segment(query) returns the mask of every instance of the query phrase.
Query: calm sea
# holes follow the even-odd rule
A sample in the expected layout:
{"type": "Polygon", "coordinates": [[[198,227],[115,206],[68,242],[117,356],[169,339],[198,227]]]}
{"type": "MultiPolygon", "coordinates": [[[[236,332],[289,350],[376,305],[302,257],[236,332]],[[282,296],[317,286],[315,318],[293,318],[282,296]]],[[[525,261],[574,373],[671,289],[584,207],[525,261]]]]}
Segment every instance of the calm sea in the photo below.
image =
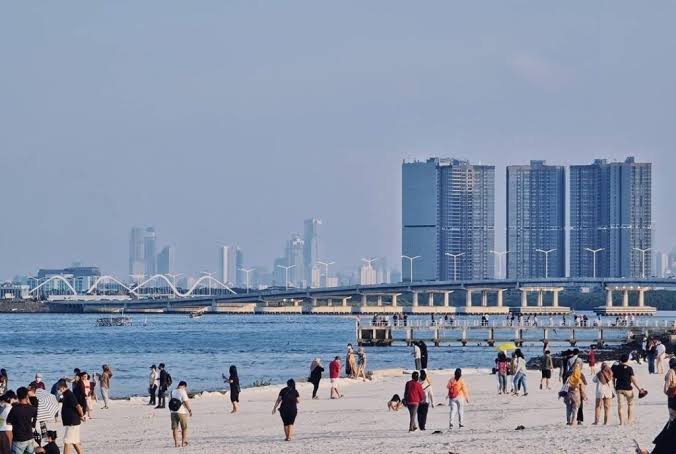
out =
{"type": "MultiPolygon", "coordinates": [[[[102,364],[110,364],[115,372],[111,384],[111,396],[119,397],[146,393],[149,365],[164,362],[175,381],[186,380],[192,390],[223,389],[221,373],[226,373],[231,364],[237,365],[243,387],[257,380],[268,379],[275,383],[306,377],[311,359],[319,355],[326,365],[336,354],[344,358],[346,343],[355,341],[355,317],[310,316],[208,315],[194,321],[185,315],[132,315],[134,322],[130,327],[94,327],[98,315],[78,314],[1,314],[0,319],[0,343],[2,350],[0,365],[9,371],[11,389],[28,384],[38,370],[42,373],[48,386],[77,367],[83,370],[99,372],[102,364]]],[[[492,367],[495,353],[490,347],[466,346],[459,345],[431,347],[429,368],[492,367]]],[[[413,367],[410,349],[404,346],[367,348],[370,369],[413,367]]],[[[541,345],[535,344],[524,348],[527,357],[541,353],[541,345]]],[[[660,316],[673,318],[676,313],[664,313],[660,316]]]]}

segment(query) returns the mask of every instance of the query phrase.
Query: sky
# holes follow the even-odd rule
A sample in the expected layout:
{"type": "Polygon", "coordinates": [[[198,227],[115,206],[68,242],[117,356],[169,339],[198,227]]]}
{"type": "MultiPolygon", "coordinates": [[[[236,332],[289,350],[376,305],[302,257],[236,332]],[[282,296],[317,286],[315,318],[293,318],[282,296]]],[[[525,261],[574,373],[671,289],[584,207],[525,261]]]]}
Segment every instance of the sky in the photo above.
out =
{"type": "Polygon", "coordinates": [[[647,3],[624,1],[341,1],[137,1],[94,2],[84,1],[2,2],[0,12],[0,280],[78,261],[117,275],[127,274],[129,230],[134,225],[155,225],[159,245],[176,245],[178,272],[216,271],[219,244],[238,244],[244,251],[246,264],[270,266],[292,233],[302,233],[304,218],[323,219],[321,258],[336,261],[336,270],[356,268],[362,256],[385,256],[398,267],[401,241],[401,161],[443,155],[496,166],[496,248],[504,245],[505,166],[540,158],[561,165],[590,163],[594,157],[622,160],[628,155],[653,163],[653,216],[657,249],[671,250],[676,217],[671,199],[676,162],[676,65],[675,2],[658,0],[647,3]]]}

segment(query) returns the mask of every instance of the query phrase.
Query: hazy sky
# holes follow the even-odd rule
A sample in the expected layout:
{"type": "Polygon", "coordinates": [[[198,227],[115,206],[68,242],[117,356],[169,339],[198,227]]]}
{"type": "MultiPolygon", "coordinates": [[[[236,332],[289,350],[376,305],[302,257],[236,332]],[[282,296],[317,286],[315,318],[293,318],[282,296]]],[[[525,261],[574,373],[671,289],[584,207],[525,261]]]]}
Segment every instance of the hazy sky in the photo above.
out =
{"type": "Polygon", "coordinates": [[[542,158],[556,164],[587,163],[596,157],[622,159],[629,154],[654,163],[654,218],[658,248],[676,245],[671,235],[676,222],[672,196],[676,166],[676,43],[674,2],[570,1],[371,1],[367,2],[148,1],[3,2],[0,8],[0,279],[74,261],[98,265],[108,272],[127,274],[129,228],[133,225],[155,225],[160,245],[175,244],[180,273],[216,269],[216,249],[221,242],[240,244],[248,265],[270,265],[291,233],[302,231],[302,219],[314,216],[324,219],[323,255],[343,269],[356,267],[361,257],[387,255],[395,266],[400,262],[401,159],[451,156],[496,165],[498,247],[504,243],[504,165],[542,158]]]}

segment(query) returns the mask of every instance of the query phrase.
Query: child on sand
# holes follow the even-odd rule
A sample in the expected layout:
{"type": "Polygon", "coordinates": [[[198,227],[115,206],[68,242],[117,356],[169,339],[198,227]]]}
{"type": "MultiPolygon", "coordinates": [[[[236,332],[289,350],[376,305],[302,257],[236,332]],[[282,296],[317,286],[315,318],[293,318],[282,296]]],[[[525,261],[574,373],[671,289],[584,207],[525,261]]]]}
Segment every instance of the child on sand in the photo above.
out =
{"type": "Polygon", "coordinates": [[[399,395],[398,394],[394,394],[393,396],[387,404],[388,406],[388,411],[393,411],[397,412],[398,411],[404,406],[399,395]]]}

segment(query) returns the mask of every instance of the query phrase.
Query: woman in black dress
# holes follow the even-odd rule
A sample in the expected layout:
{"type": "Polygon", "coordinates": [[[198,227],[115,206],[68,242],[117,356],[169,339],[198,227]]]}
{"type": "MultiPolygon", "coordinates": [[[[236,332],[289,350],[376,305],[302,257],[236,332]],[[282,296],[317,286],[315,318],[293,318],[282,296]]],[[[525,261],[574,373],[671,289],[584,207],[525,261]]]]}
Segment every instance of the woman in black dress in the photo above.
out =
{"type": "Polygon", "coordinates": [[[300,403],[300,398],[294,379],[287,380],[287,386],[281,390],[275,403],[272,413],[274,415],[279,406],[279,412],[283,422],[286,441],[291,441],[293,434],[293,428],[297,414],[297,404],[300,403]]]}
{"type": "Polygon", "coordinates": [[[320,358],[315,358],[311,364],[310,371],[310,375],[308,381],[313,384],[313,388],[312,399],[318,399],[317,394],[319,383],[322,377],[322,374],[324,370],[323,366],[322,366],[320,358]]]}
{"type": "Polygon", "coordinates": [[[229,369],[229,377],[227,378],[230,388],[230,398],[232,406],[232,410],[231,413],[237,413],[239,410],[239,404],[240,384],[237,369],[235,365],[231,365],[229,369]]]}

